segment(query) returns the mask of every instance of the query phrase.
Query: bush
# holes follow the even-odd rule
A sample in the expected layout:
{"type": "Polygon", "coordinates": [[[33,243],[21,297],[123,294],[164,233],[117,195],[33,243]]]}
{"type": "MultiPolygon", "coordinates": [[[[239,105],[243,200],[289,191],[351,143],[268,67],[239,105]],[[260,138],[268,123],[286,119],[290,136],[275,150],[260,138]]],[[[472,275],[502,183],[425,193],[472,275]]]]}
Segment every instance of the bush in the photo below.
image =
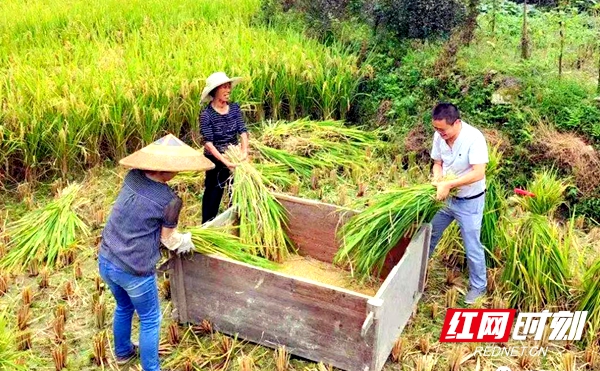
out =
{"type": "Polygon", "coordinates": [[[465,11],[464,6],[460,3],[454,0],[382,0],[374,7],[376,23],[381,25],[387,30],[401,39],[405,38],[418,39],[425,39],[449,35],[451,31],[459,22],[463,18],[465,11]]]}

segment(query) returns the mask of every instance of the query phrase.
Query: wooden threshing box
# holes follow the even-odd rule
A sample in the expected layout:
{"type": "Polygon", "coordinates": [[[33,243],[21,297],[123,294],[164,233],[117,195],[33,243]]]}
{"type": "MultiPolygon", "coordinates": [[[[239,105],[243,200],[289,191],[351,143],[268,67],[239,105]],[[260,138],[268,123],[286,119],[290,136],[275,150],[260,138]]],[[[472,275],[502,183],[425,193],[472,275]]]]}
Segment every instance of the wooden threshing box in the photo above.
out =
{"type": "MultiPolygon", "coordinates": [[[[181,323],[199,323],[204,319],[211,322],[215,330],[270,347],[285,345],[290,353],[316,362],[320,361],[348,371],[380,371],[385,363],[395,342],[407,323],[423,292],[427,263],[431,226],[422,225],[410,240],[404,240],[389,254],[384,271],[387,276],[374,297],[313,281],[256,267],[222,257],[197,254],[182,257],[174,256],[170,262],[172,297],[175,317],[181,323]]],[[[281,195],[276,195],[289,214],[288,233],[301,254],[330,263],[338,250],[336,229],[345,220],[337,206],[281,195]]],[[[222,225],[234,216],[230,209],[212,221],[212,225],[222,225]]]]}

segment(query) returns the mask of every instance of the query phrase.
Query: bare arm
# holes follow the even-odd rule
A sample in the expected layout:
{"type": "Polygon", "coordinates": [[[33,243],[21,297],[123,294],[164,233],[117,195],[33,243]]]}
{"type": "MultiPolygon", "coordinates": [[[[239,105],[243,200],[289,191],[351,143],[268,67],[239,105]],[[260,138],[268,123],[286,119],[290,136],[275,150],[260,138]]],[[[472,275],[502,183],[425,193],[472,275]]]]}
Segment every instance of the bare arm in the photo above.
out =
{"type": "Polygon", "coordinates": [[[244,157],[247,157],[248,153],[248,149],[249,147],[248,145],[249,141],[249,137],[247,132],[243,132],[241,135],[241,150],[244,155],[244,157]]]}
{"type": "Polygon", "coordinates": [[[442,179],[443,175],[442,161],[440,160],[434,160],[433,171],[433,181],[436,182],[442,179]]]}
{"type": "Polygon", "coordinates": [[[483,179],[485,175],[486,163],[482,164],[478,164],[472,165],[472,170],[460,177],[456,179],[448,181],[450,188],[455,188],[471,184],[483,179]]]}

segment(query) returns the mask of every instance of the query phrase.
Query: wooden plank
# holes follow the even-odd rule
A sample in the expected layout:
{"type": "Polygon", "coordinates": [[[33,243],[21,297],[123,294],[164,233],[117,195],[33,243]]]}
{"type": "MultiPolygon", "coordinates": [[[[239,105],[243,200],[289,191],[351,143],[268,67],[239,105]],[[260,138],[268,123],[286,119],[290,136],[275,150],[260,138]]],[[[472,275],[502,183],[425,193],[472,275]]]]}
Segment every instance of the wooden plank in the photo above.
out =
{"type": "Polygon", "coordinates": [[[285,345],[291,353],[315,361],[321,361],[349,371],[362,371],[372,363],[375,325],[362,338],[361,329],[367,315],[367,296],[265,270],[223,258],[194,254],[191,259],[183,260],[183,274],[188,295],[188,313],[190,321],[198,323],[205,319],[211,321],[217,330],[231,335],[238,334],[242,338],[271,347],[285,345]]]}
{"type": "Polygon", "coordinates": [[[171,258],[173,263],[173,273],[172,278],[170,277],[171,282],[173,285],[172,296],[174,300],[176,310],[176,319],[181,323],[187,323],[189,320],[187,309],[188,308],[187,303],[183,268],[182,265],[182,258],[176,254],[171,258]]]}
{"type": "Polygon", "coordinates": [[[336,235],[337,229],[353,212],[348,210],[344,210],[334,205],[322,203],[317,201],[307,200],[277,194],[277,198],[285,208],[288,214],[288,227],[286,232],[298,249],[300,255],[308,256],[328,263],[332,263],[333,259],[339,248],[339,244],[336,235]],[[344,216],[344,211],[348,212],[348,216],[344,216]]]}
{"type": "Polygon", "coordinates": [[[417,304],[422,292],[422,274],[426,269],[427,261],[424,257],[424,250],[429,249],[430,224],[422,226],[412,239],[403,257],[390,273],[379,290],[375,298],[369,301],[370,306],[375,312],[376,343],[375,353],[371,370],[378,371],[382,369],[396,340],[408,322],[417,304]]]}

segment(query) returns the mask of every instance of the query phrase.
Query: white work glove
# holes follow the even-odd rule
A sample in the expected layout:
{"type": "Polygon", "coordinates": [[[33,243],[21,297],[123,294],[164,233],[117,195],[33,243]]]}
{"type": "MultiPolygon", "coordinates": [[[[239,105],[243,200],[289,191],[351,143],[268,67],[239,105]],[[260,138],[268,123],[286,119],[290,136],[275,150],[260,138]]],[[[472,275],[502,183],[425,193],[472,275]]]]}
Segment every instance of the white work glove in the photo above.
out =
{"type": "Polygon", "coordinates": [[[161,238],[161,242],[170,250],[175,252],[179,254],[188,252],[193,249],[194,246],[191,240],[191,232],[181,233],[177,232],[179,231],[174,231],[167,239],[161,238]]]}
{"type": "Polygon", "coordinates": [[[176,252],[179,254],[187,253],[194,249],[194,245],[191,239],[191,235],[190,231],[185,233],[181,234],[181,243],[177,249],[176,252]]]}

